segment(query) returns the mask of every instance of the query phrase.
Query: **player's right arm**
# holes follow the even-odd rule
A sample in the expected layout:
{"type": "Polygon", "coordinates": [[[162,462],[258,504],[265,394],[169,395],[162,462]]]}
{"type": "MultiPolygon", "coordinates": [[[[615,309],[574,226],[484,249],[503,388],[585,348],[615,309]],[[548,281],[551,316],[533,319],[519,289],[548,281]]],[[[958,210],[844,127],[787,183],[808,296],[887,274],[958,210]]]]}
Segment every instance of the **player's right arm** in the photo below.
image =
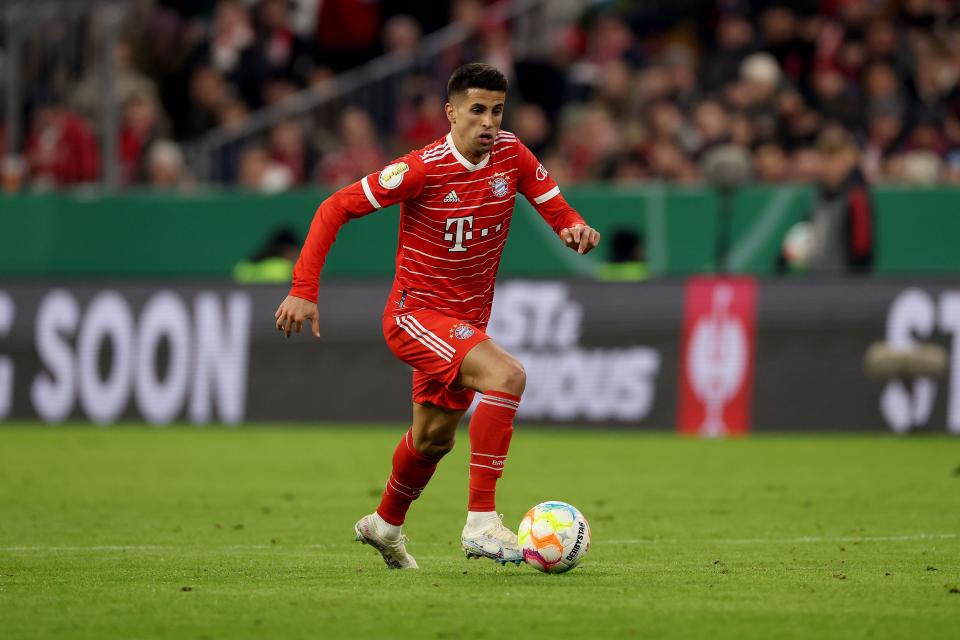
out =
{"type": "Polygon", "coordinates": [[[323,202],[317,210],[293,272],[293,281],[290,293],[275,312],[276,328],[289,336],[293,330],[299,333],[305,321],[310,321],[313,335],[319,337],[317,304],[320,274],[328,253],[341,227],[351,219],[362,217],[382,208],[416,197],[422,188],[425,178],[424,166],[419,156],[411,153],[398,159],[379,172],[371,174],[332,195],[323,202]]]}

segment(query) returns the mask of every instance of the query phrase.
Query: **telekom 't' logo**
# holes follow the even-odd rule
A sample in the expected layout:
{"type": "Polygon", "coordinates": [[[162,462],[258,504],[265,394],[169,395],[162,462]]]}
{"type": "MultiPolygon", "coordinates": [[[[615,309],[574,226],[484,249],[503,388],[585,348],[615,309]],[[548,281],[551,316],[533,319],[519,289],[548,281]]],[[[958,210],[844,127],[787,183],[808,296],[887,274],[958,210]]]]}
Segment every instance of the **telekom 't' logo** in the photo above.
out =
{"type": "Polygon", "coordinates": [[[469,241],[473,239],[473,232],[471,229],[473,225],[474,216],[466,216],[462,217],[448,218],[445,224],[445,233],[443,237],[445,241],[454,241],[454,246],[447,250],[451,252],[464,252],[468,250],[463,245],[464,240],[469,241]],[[455,227],[455,231],[451,232],[451,227],[455,227]]]}

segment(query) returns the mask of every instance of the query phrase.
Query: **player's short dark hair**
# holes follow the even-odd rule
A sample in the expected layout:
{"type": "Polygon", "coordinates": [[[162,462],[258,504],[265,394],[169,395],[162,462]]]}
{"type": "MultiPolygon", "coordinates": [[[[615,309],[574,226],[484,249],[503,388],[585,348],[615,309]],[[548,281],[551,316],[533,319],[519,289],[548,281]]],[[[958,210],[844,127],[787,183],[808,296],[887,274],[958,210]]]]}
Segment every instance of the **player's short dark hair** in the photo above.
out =
{"type": "Polygon", "coordinates": [[[448,81],[447,90],[448,101],[456,94],[465,94],[469,88],[485,89],[483,90],[507,92],[508,82],[506,76],[496,68],[484,63],[470,63],[461,66],[455,70],[448,81]]]}

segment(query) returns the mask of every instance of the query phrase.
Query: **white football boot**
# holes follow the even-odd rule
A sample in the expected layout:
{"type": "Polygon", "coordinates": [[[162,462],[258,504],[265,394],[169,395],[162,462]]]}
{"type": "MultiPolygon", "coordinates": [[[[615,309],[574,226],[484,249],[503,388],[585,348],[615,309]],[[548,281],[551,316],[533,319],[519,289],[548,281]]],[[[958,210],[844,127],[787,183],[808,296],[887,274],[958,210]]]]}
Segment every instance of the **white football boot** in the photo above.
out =
{"type": "Polygon", "coordinates": [[[381,554],[387,567],[391,569],[419,569],[416,561],[406,550],[405,546],[407,539],[405,535],[400,534],[395,537],[388,537],[384,535],[383,528],[380,524],[382,520],[376,512],[361,518],[355,525],[356,541],[372,546],[381,554]]]}
{"type": "Polygon", "coordinates": [[[468,559],[485,557],[504,565],[509,561],[518,565],[523,562],[523,553],[519,546],[517,535],[502,524],[502,513],[490,519],[483,524],[475,528],[466,526],[463,531],[461,539],[462,549],[468,559]]]}

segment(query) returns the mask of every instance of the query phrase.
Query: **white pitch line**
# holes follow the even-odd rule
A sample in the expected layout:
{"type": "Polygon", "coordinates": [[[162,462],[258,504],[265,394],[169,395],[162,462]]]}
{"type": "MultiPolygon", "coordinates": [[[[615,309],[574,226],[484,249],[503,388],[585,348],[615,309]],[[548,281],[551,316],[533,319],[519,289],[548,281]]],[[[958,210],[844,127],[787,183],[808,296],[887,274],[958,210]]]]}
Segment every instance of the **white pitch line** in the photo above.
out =
{"type": "Polygon", "coordinates": [[[673,538],[603,540],[597,542],[608,544],[672,544],[681,542],[690,543],[713,544],[789,544],[847,542],[886,542],[957,539],[960,535],[956,533],[918,533],[920,534],[889,536],[807,536],[791,538],[754,538],[732,539],[727,538],[709,539],[697,539],[680,540],[673,538]]]}

